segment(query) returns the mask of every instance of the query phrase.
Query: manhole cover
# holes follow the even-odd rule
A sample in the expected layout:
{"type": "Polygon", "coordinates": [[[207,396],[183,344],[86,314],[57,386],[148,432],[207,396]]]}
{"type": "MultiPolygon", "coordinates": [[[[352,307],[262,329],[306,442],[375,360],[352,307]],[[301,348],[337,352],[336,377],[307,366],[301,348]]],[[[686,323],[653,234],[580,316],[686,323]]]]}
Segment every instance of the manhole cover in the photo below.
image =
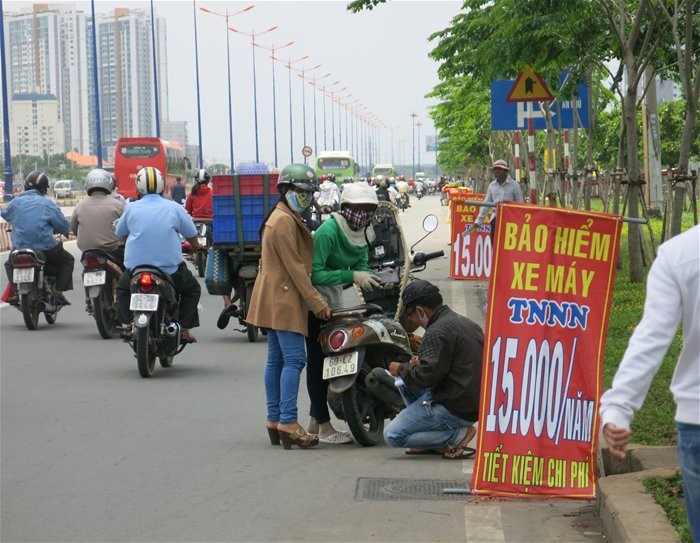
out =
{"type": "Polygon", "coordinates": [[[442,491],[447,488],[454,489],[467,489],[467,480],[404,479],[388,478],[358,478],[355,496],[355,500],[376,500],[380,501],[395,500],[458,500],[463,501],[468,497],[464,494],[447,494],[442,491]]]}

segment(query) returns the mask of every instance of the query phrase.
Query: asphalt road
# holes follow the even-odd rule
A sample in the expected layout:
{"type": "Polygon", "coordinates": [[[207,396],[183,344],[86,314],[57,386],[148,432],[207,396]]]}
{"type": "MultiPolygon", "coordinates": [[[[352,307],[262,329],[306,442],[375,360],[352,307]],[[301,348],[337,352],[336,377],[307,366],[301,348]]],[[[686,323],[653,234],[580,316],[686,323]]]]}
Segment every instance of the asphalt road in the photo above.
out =
{"type": "MultiPolygon", "coordinates": [[[[241,331],[217,329],[214,324],[222,304],[220,298],[202,294],[202,327],[193,331],[200,340],[177,356],[171,369],[157,368],[152,379],[140,379],[130,347],[119,340],[102,340],[84,307],[79,265],[73,276],[77,288],[67,295],[73,305],[62,310],[53,326],[42,321],[37,331],[26,330],[19,312],[3,303],[0,309],[1,356],[0,405],[0,539],[4,541],[161,541],[462,541],[487,542],[556,541],[603,541],[593,502],[566,500],[511,500],[443,495],[442,487],[467,487],[474,461],[446,461],[436,457],[408,457],[399,449],[322,444],[315,449],[286,451],[269,445],[264,427],[265,411],[263,376],[266,353],[264,337],[252,345],[241,331]]],[[[420,276],[438,283],[449,305],[483,325],[483,283],[451,282],[447,279],[449,260],[436,261],[420,276]]],[[[442,225],[418,247],[429,252],[443,247],[449,255],[447,216],[437,197],[425,197],[402,215],[409,242],[421,237],[420,219],[431,210],[438,215],[442,225]]],[[[308,401],[302,376],[299,406],[301,423],[307,424],[308,401]]],[[[78,256],[73,241],[65,245],[78,256]]],[[[0,288],[7,284],[3,272],[0,288]]]]}

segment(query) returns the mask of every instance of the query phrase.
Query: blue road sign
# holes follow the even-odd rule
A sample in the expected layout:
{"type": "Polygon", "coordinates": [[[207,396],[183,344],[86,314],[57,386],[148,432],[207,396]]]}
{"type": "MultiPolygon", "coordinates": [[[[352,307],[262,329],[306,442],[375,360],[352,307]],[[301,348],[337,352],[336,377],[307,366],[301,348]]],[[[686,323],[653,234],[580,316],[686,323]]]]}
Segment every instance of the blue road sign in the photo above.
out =
{"type": "MultiPolygon", "coordinates": [[[[527,129],[528,112],[531,111],[534,118],[534,126],[536,130],[545,130],[544,112],[540,110],[538,102],[506,102],[507,97],[515,82],[514,80],[493,80],[491,86],[491,130],[522,130],[527,129]]],[[[589,98],[588,87],[583,83],[578,85],[578,95],[575,100],[556,101],[552,109],[552,122],[555,129],[574,129],[574,106],[578,109],[580,124],[579,128],[589,128],[588,102],[589,98]]]]}

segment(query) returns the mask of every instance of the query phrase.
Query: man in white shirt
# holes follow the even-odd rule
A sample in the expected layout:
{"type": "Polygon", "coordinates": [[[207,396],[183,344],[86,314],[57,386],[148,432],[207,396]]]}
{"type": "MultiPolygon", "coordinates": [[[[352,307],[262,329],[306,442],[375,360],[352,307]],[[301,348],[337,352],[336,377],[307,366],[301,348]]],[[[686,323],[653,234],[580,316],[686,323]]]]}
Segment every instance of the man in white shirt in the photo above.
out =
{"type": "Polygon", "coordinates": [[[678,326],[682,320],[683,346],[670,385],[677,408],[675,416],[678,438],[678,449],[687,513],[695,542],[700,540],[700,226],[696,226],[662,244],[648,274],[646,299],[643,317],[633,333],[613,381],[612,388],[602,395],[600,412],[603,435],[613,455],[621,458],[625,457],[632,433],[629,428],[635,412],[639,410],[649,389],[652,380],[662,363],[669,346],[675,337],[678,326]]]}

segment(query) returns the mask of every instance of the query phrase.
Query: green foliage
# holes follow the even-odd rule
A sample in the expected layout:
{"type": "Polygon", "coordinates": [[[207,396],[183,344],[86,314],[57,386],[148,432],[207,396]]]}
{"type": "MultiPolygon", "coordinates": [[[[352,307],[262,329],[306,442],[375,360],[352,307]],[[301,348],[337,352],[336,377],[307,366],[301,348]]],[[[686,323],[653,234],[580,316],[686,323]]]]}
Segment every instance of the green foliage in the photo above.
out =
{"type": "MultiPolygon", "coordinates": [[[[667,168],[678,166],[680,151],[680,138],[685,120],[686,116],[686,104],[685,100],[674,100],[664,102],[659,105],[659,117],[661,144],[661,157],[662,167],[667,168]]],[[[694,132],[695,136],[694,140],[691,144],[690,155],[691,161],[700,159],[700,115],[696,119],[694,132]]]]}
{"type": "Polygon", "coordinates": [[[651,477],[642,479],[642,483],[655,500],[664,510],[668,518],[672,525],[676,530],[682,543],[692,543],[693,539],[688,520],[687,511],[682,500],[683,492],[683,487],[680,473],[678,470],[671,478],[655,477],[651,477]]]}

